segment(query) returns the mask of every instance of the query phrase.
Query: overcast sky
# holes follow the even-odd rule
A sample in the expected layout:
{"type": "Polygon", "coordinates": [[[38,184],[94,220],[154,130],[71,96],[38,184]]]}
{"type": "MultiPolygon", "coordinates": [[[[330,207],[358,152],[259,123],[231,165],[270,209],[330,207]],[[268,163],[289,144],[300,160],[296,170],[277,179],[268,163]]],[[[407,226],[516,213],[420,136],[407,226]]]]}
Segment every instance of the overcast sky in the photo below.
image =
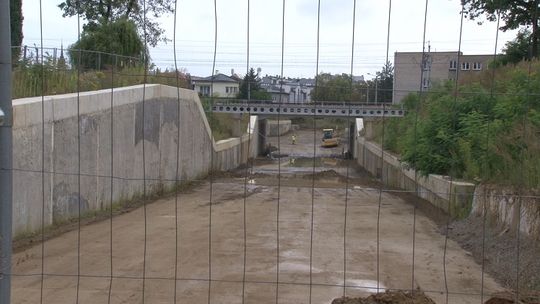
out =
{"type": "MultiPolygon", "coordinates": [[[[178,5],[176,42],[178,66],[197,76],[209,76],[212,71],[214,36],[214,0],[179,0],[178,5]]],[[[285,36],[284,77],[314,77],[316,69],[317,0],[285,0],[285,36]]],[[[321,0],[320,49],[319,72],[350,73],[353,29],[353,0],[321,0]]],[[[364,75],[368,78],[382,67],[385,61],[389,0],[357,0],[354,55],[354,75],[364,75]]],[[[282,0],[251,0],[250,43],[250,66],[262,68],[262,74],[279,75],[281,70],[282,0]]],[[[218,30],[216,70],[229,75],[232,68],[240,75],[246,72],[247,36],[247,0],[217,0],[218,30]]],[[[389,54],[391,62],[395,51],[422,51],[422,43],[425,0],[393,0],[392,5],[389,54]]],[[[430,43],[432,51],[454,51],[458,49],[460,14],[460,0],[433,0],[429,1],[426,38],[430,43]]],[[[77,40],[77,18],[63,18],[58,7],[59,0],[43,0],[43,38],[45,47],[60,47],[61,43],[67,46],[77,40]]],[[[492,54],[495,46],[496,24],[488,22],[478,25],[476,21],[464,20],[462,51],[466,54],[492,54]]],[[[24,45],[40,45],[39,0],[23,0],[24,27],[24,45]]],[[[160,68],[174,68],[173,41],[150,49],[152,60],[160,68]]],[[[168,39],[173,40],[173,15],[159,18],[168,39]]],[[[515,31],[499,32],[499,50],[504,46],[505,42],[514,38],[515,31]]]]}

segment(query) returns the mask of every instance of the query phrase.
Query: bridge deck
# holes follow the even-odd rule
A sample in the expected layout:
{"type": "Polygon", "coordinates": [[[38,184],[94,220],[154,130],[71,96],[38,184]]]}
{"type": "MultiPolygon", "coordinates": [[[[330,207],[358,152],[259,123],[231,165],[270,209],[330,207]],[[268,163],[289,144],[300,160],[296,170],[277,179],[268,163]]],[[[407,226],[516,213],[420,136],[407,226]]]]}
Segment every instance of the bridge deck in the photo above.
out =
{"type": "Polygon", "coordinates": [[[352,103],[348,104],[282,104],[275,103],[247,102],[236,102],[232,103],[226,102],[215,102],[212,107],[212,111],[218,113],[245,113],[255,115],[273,116],[275,115],[300,116],[333,117],[403,117],[405,112],[402,108],[396,108],[384,105],[364,104],[356,104],[352,103]]]}

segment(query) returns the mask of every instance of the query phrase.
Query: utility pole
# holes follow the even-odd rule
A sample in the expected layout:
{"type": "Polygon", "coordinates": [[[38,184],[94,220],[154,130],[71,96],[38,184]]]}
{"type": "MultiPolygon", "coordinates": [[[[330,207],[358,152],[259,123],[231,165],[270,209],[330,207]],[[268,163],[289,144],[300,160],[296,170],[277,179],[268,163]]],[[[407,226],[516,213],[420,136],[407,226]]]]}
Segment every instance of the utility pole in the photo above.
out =
{"type": "Polygon", "coordinates": [[[9,0],[0,0],[0,304],[10,304],[11,278],[12,227],[12,118],[11,79],[12,60],[11,49],[10,8],[9,0]]]}
{"type": "Polygon", "coordinates": [[[367,90],[366,97],[366,103],[369,103],[369,82],[366,82],[366,92],[367,90]]]}
{"type": "MultiPolygon", "coordinates": [[[[378,79],[379,75],[377,74],[373,75],[375,74],[367,73],[367,75],[375,76],[375,102],[377,105],[378,101],[378,79]]],[[[368,88],[369,90],[369,85],[368,84],[368,88]]],[[[369,91],[368,92],[368,97],[369,95],[369,91]]]]}
{"type": "Polygon", "coordinates": [[[378,104],[378,74],[375,78],[375,103],[378,104]]]}

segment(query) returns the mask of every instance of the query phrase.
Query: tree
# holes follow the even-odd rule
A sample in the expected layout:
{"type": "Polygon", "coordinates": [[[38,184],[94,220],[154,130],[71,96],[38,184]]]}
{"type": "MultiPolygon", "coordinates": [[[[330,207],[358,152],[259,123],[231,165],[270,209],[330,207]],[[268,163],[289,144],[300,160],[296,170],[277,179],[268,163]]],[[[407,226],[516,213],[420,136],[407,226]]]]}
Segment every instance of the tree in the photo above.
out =
{"type": "MultiPolygon", "coordinates": [[[[377,88],[376,101],[377,103],[386,102],[392,102],[393,94],[392,95],[393,86],[394,68],[391,62],[387,61],[380,71],[376,72],[377,88]]],[[[375,96],[374,98],[369,100],[375,100],[375,96]]]]}
{"type": "Polygon", "coordinates": [[[270,94],[264,90],[259,86],[261,81],[258,73],[255,73],[255,70],[251,67],[248,72],[244,77],[240,86],[238,98],[243,99],[266,100],[271,100],[270,94]]]}
{"type": "Polygon", "coordinates": [[[478,19],[483,14],[489,21],[493,21],[497,20],[498,13],[500,12],[501,18],[505,24],[499,28],[504,31],[511,29],[516,29],[524,26],[531,27],[532,31],[531,44],[532,42],[532,53],[533,57],[538,57],[538,45],[540,38],[538,31],[539,19],[539,13],[540,0],[461,0],[464,7],[464,12],[466,17],[472,20],[478,19]]]}
{"type": "Polygon", "coordinates": [[[22,0],[10,0],[10,15],[11,37],[11,46],[17,46],[20,48],[12,48],[12,56],[14,63],[20,55],[21,51],[20,46],[22,45],[23,36],[22,27],[23,23],[22,6],[22,0]]]}
{"type": "Polygon", "coordinates": [[[152,19],[174,11],[174,0],[65,0],[58,6],[63,12],[63,17],[81,15],[87,22],[84,27],[85,30],[92,30],[101,25],[105,25],[109,23],[122,18],[131,20],[136,24],[141,37],[145,36],[149,45],[156,46],[159,41],[164,41],[167,39],[163,36],[164,31],[157,22],[152,19]],[[143,9],[146,8],[146,15],[143,9]]]}
{"type": "Polygon", "coordinates": [[[79,54],[81,55],[80,62],[81,68],[88,69],[105,69],[107,66],[116,65],[122,66],[126,64],[126,57],[116,57],[111,55],[84,51],[88,50],[114,54],[117,55],[140,58],[147,53],[143,43],[138,35],[135,23],[124,18],[97,27],[84,29],[79,41],[70,46],[69,50],[71,66],[79,66],[79,54]]]}
{"type": "Polygon", "coordinates": [[[349,101],[354,100],[352,95],[353,89],[352,80],[350,75],[344,73],[340,75],[334,75],[327,73],[322,73],[316,76],[316,85],[311,94],[312,101],[349,101]]]}
{"type": "Polygon", "coordinates": [[[518,33],[515,39],[512,41],[507,42],[503,50],[504,54],[500,55],[494,63],[495,66],[501,65],[512,64],[516,64],[524,60],[528,59],[530,54],[531,48],[530,42],[531,38],[531,32],[526,29],[521,29],[518,33]]]}

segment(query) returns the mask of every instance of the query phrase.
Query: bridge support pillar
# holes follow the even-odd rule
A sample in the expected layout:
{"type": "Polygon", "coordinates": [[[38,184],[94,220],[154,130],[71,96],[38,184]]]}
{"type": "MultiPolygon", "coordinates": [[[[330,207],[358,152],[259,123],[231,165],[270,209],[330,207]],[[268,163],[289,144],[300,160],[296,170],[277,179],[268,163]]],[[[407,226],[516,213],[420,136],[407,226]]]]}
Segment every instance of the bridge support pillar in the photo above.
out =
{"type": "Polygon", "coordinates": [[[349,159],[355,158],[354,157],[354,156],[355,150],[354,152],[356,140],[355,137],[356,127],[356,123],[353,121],[351,121],[348,126],[348,153],[347,155],[349,159]]]}
{"type": "Polygon", "coordinates": [[[374,138],[374,125],[375,119],[373,118],[365,118],[363,119],[364,123],[364,137],[369,140],[374,138]]]}
{"type": "Polygon", "coordinates": [[[258,125],[258,132],[257,137],[259,149],[259,156],[264,156],[266,151],[266,135],[267,131],[266,130],[267,120],[259,116],[258,125]]]}
{"type": "Polygon", "coordinates": [[[241,137],[244,133],[245,130],[243,129],[242,124],[242,120],[244,115],[248,115],[249,114],[245,114],[239,113],[241,114],[233,114],[231,115],[233,119],[232,134],[233,137],[241,137]]]}

